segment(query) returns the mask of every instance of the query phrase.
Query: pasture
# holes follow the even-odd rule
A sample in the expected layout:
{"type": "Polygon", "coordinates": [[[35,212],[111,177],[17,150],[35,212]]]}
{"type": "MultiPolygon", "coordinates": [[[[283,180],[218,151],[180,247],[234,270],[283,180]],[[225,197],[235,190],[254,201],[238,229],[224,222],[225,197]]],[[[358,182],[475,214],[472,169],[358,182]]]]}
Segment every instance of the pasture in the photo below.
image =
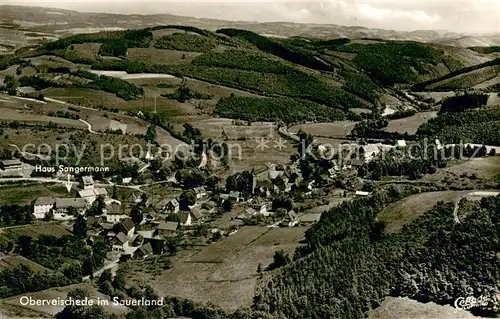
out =
{"type": "MultiPolygon", "coordinates": [[[[238,232],[215,243],[209,244],[198,251],[174,261],[172,268],[163,272],[157,277],[151,279],[154,289],[161,295],[170,295],[189,299],[199,302],[210,302],[227,310],[233,310],[242,306],[249,306],[252,302],[256,281],[258,277],[257,269],[260,263],[262,270],[271,263],[276,250],[281,249],[292,254],[302,239],[307,228],[303,227],[283,228],[252,227],[242,227],[238,232]]],[[[133,276],[134,280],[141,281],[147,280],[143,272],[128,274],[133,276]]]]}
{"type": "Polygon", "coordinates": [[[402,134],[406,133],[411,134],[415,134],[420,126],[429,120],[437,116],[436,112],[421,112],[423,113],[418,113],[412,116],[400,119],[389,121],[389,125],[382,130],[389,132],[394,132],[402,134]]]}
{"type": "MultiPolygon", "coordinates": [[[[409,224],[433,208],[438,201],[454,201],[467,194],[471,191],[441,191],[437,192],[430,192],[412,195],[390,205],[377,215],[377,219],[386,223],[386,232],[391,233],[399,232],[403,227],[405,225],[409,224]]],[[[450,214],[450,221],[452,217],[450,214]]]]}
{"type": "Polygon", "coordinates": [[[347,121],[337,121],[329,123],[315,123],[303,124],[295,125],[288,130],[293,133],[297,133],[300,129],[314,136],[323,137],[332,137],[345,136],[349,135],[352,130],[357,122],[347,121]]]}

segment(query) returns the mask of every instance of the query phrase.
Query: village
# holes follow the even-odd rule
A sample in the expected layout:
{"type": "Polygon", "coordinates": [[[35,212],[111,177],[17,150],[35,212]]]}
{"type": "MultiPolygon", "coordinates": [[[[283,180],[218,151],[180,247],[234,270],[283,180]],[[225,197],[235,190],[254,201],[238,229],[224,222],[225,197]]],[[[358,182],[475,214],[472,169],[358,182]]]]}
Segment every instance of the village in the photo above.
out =
{"type": "MultiPolygon", "coordinates": [[[[316,209],[312,212],[299,206],[299,212],[293,203],[293,194],[300,192],[302,198],[312,198],[321,198],[317,194],[328,194],[330,200],[322,202],[325,211],[344,200],[357,196],[369,196],[370,192],[356,175],[357,169],[380,154],[396,146],[378,144],[356,145],[350,144],[345,146],[359,148],[355,150],[361,158],[342,160],[331,160],[332,164],[324,178],[327,182],[323,185],[316,186],[314,180],[305,180],[297,162],[287,165],[268,164],[267,170],[257,173],[253,171],[248,174],[245,186],[237,190],[227,186],[210,190],[203,186],[183,189],[173,173],[165,187],[178,189],[177,196],[149,196],[139,188],[135,188],[131,178],[122,179],[123,187],[128,187],[133,192],[123,201],[112,198],[111,189],[114,185],[108,180],[97,183],[91,175],[80,176],[77,197],[38,197],[32,204],[34,217],[40,221],[55,221],[63,223],[70,230],[78,216],[85,217],[90,241],[93,236],[105,236],[112,248],[108,260],[127,259],[136,257],[145,258],[152,254],[162,254],[165,239],[178,233],[188,231],[196,225],[203,225],[210,228],[211,234],[219,233],[224,236],[233,233],[240,227],[247,224],[260,224],[269,227],[291,227],[299,225],[309,225],[318,221],[323,211],[316,209]],[[331,183],[340,175],[347,181],[337,188],[331,183]],[[230,215],[228,222],[222,225],[216,222],[221,215],[230,215]]],[[[24,178],[28,180],[65,182],[66,176],[58,176],[54,179],[29,178],[34,167],[17,159],[1,161],[2,175],[3,179],[24,178]]],[[[323,145],[318,145],[316,150],[322,154],[328,151],[323,145]]],[[[396,147],[406,147],[406,141],[398,141],[396,147]]],[[[148,163],[149,157],[143,160],[148,163]]]]}

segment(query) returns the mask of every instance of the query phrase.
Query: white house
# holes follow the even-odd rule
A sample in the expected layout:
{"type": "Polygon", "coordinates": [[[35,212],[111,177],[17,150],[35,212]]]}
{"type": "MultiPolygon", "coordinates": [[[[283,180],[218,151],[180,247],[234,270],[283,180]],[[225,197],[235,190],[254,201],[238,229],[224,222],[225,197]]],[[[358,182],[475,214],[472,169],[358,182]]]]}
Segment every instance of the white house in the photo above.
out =
{"type": "Polygon", "coordinates": [[[404,140],[397,140],[396,145],[398,147],[406,147],[407,145],[406,141],[404,140]]]}
{"type": "Polygon", "coordinates": [[[362,191],[356,191],[355,194],[357,196],[369,196],[371,193],[370,192],[362,191]]]}
{"type": "Polygon", "coordinates": [[[81,185],[84,190],[89,189],[93,189],[94,187],[94,181],[92,176],[83,176],[82,179],[81,185]]]}
{"type": "Polygon", "coordinates": [[[107,223],[111,223],[113,224],[118,223],[125,219],[129,218],[129,216],[125,214],[122,210],[120,205],[116,204],[111,204],[104,209],[104,212],[103,216],[106,220],[107,223]]]}
{"type": "Polygon", "coordinates": [[[76,217],[68,213],[68,209],[71,207],[75,208],[79,214],[83,214],[88,204],[84,199],[80,198],[57,198],[54,207],[54,220],[71,220],[76,217]]]}
{"type": "Polygon", "coordinates": [[[257,197],[251,204],[250,206],[259,214],[265,215],[270,206],[270,202],[266,201],[259,197],[257,197]]]}
{"type": "Polygon", "coordinates": [[[207,193],[204,187],[202,186],[200,187],[198,187],[194,188],[194,191],[196,195],[196,198],[199,199],[207,195],[207,193]]]}
{"type": "Polygon", "coordinates": [[[102,196],[107,197],[108,194],[106,189],[104,188],[88,188],[90,189],[86,189],[79,191],[79,195],[80,197],[85,199],[90,205],[97,199],[97,196],[102,196]]]}
{"type": "Polygon", "coordinates": [[[112,250],[115,252],[123,252],[129,248],[129,239],[125,233],[121,232],[120,232],[113,238],[112,243],[112,250]]]}
{"type": "Polygon", "coordinates": [[[245,201],[244,197],[242,197],[241,193],[237,191],[231,191],[228,196],[228,198],[237,202],[243,202],[245,201]]]}
{"type": "Polygon", "coordinates": [[[50,212],[54,207],[56,200],[54,197],[40,197],[35,200],[35,201],[33,205],[34,209],[33,215],[34,213],[35,218],[40,219],[41,219],[45,218],[46,214],[50,212]]]}
{"type": "Polygon", "coordinates": [[[443,147],[439,139],[435,139],[435,143],[437,147],[438,150],[442,149],[443,147]]]}
{"type": "Polygon", "coordinates": [[[293,227],[298,223],[297,215],[293,210],[289,212],[288,212],[284,219],[281,223],[282,226],[293,227]]]}

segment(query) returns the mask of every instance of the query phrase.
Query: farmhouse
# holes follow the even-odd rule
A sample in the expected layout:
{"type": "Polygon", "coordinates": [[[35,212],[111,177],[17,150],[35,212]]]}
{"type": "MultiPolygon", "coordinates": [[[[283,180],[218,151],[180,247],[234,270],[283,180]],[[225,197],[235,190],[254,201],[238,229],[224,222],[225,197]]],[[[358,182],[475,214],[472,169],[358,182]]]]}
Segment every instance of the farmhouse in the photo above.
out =
{"type": "Polygon", "coordinates": [[[41,219],[45,218],[46,214],[52,210],[57,200],[53,197],[38,197],[33,204],[34,211],[33,213],[36,219],[41,219]]]}
{"type": "Polygon", "coordinates": [[[36,89],[34,87],[30,86],[21,86],[23,87],[18,87],[16,90],[19,95],[31,94],[36,92],[36,89]]]}
{"type": "Polygon", "coordinates": [[[68,208],[72,207],[76,208],[79,213],[83,213],[83,212],[87,206],[87,204],[85,200],[81,198],[56,198],[55,204],[55,208],[56,212],[60,213],[67,212],[68,208]]]}
{"type": "Polygon", "coordinates": [[[291,227],[295,226],[298,222],[297,216],[295,212],[293,210],[289,212],[288,212],[284,219],[281,223],[281,225],[287,227],[291,227]]]}
{"type": "Polygon", "coordinates": [[[198,199],[200,199],[207,195],[207,193],[204,187],[202,186],[200,187],[198,187],[194,188],[194,192],[195,192],[197,200],[198,199]]]}
{"type": "Polygon", "coordinates": [[[130,217],[126,214],[125,214],[121,206],[117,204],[113,203],[105,208],[104,211],[103,217],[104,217],[107,223],[114,223],[112,224],[118,223],[125,219],[126,219],[130,217]]]}
{"type": "Polygon", "coordinates": [[[165,206],[165,210],[169,213],[177,213],[179,210],[179,206],[180,206],[179,202],[175,199],[172,199],[168,201],[165,206]]]}
{"type": "Polygon", "coordinates": [[[97,198],[97,196],[102,196],[106,197],[108,194],[106,189],[104,188],[88,188],[90,189],[86,189],[79,191],[79,196],[87,201],[87,203],[92,204],[97,198]]]}
{"type": "Polygon", "coordinates": [[[0,163],[2,169],[5,170],[22,169],[22,165],[23,163],[18,159],[12,159],[10,160],[2,160],[0,163]]]}
{"type": "Polygon", "coordinates": [[[135,257],[145,259],[153,255],[153,249],[150,242],[149,242],[139,247],[139,248],[135,253],[135,257]]]}
{"type": "Polygon", "coordinates": [[[252,202],[250,206],[259,214],[266,214],[270,206],[270,202],[265,200],[260,197],[256,197],[252,202]]]}
{"type": "Polygon", "coordinates": [[[111,242],[112,246],[112,250],[116,252],[123,252],[128,249],[129,245],[129,239],[125,233],[121,232],[119,232],[112,240],[111,242]]]}
{"type": "Polygon", "coordinates": [[[168,221],[166,222],[160,222],[158,226],[157,225],[158,234],[163,235],[167,235],[172,233],[176,231],[178,227],[179,223],[177,222],[172,221],[168,221]]]}
{"type": "Polygon", "coordinates": [[[231,191],[228,196],[228,197],[230,200],[234,200],[236,202],[244,202],[245,200],[241,193],[237,191],[231,191]]]}
{"type": "Polygon", "coordinates": [[[200,209],[196,208],[192,208],[191,211],[191,213],[193,221],[200,221],[203,217],[203,213],[200,209]]]}
{"type": "Polygon", "coordinates": [[[131,219],[127,219],[129,218],[122,220],[122,221],[114,226],[114,230],[117,234],[121,232],[125,234],[128,238],[131,238],[133,235],[135,230],[135,226],[131,219]]]}

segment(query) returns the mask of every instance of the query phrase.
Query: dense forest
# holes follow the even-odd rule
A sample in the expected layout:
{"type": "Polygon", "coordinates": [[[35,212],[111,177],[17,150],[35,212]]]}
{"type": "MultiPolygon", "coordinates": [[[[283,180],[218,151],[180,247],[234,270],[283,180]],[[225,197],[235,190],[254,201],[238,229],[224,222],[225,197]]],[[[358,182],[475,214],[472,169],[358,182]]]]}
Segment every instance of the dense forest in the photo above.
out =
{"type": "Polygon", "coordinates": [[[37,272],[21,264],[14,267],[0,270],[0,297],[5,298],[16,295],[43,290],[54,287],[60,287],[80,282],[82,278],[72,277],[67,277],[73,273],[47,272],[37,272]]]}
{"type": "Polygon", "coordinates": [[[377,180],[389,176],[407,176],[411,179],[415,180],[420,178],[425,174],[434,174],[438,168],[442,168],[446,167],[449,160],[453,159],[478,158],[487,156],[488,152],[486,146],[477,146],[473,147],[469,146],[445,147],[439,150],[435,144],[427,145],[424,143],[412,145],[411,153],[409,149],[394,149],[377,157],[359,169],[358,173],[361,177],[377,180]]]}
{"type": "Polygon", "coordinates": [[[17,225],[30,224],[35,219],[30,206],[8,205],[2,205],[0,208],[0,227],[16,226],[17,225]]]}
{"type": "Polygon", "coordinates": [[[439,138],[442,143],[475,143],[500,146],[500,132],[499,128],[500,122],[500,112],[496,109],[477,109],[477,110],[462,112],[448,112],[440,114],[436,117],[421,125],[417,131],[417,135],[429,138],[439,138]]]}
{"type": "Polygon", "coordinates": [[[285,46],[282,44],[272,39],[262,36],[250,31],[237,29],[221,29],[216,32],[233,37],[239,37],[251,43],[261,50],[279,57],[294,63],[315,69],[327,71],[333,71],[332,66],[315,56],[309,52],[301,50],[294,50],[285,46]]]}
{"type": "Polygon", "coordinates": [[[381,95],[379,86],[373,82],[369,76],[363,73],[347,72],[343,73],[346,81],[343,87],[345,90],[357,95],[370,102],[376,103],[381,95]]]}
{"type": "Polygon", "coordinates": [[[53,69],[54,73],[68,74],[74,76],[71,80],[65,82],[41,75],[25,76],[21,77],[19,80],[21,86],[31,86],[39,90],[41,90],[52,87],[74,87],[95,89],[115,94],[119,97],[127,101],[139,98],[143,96],[144,90],[124,80],[118,78],[101,75],[100,76],[90,72],[81,70],[74,71],[74,72],[67,68],[59,68],[57,69],[53,69]]]}
{"type": "Polygon", "coordinates": [[[106,44],[105,46],[104,53],[113,53],[116,49],[112,48],[115,46],[121,46],[125,45],[127,48],[138,47],[148,47],[152,39],[152,32],[147,30],[127,30],[123,31],[110,31],[91,34],[79,34],[71,36],[51,42],[45,44],[39,51],[45,50],[49,51],[54,50],[64,50],[73,44],[92,43],[99,43],[106,44]]]}
{"type": "Polygon", "coordinates": [[[87,246],[83,237],[75,236],[69,236],[57,237],[49,235],[42,235],[37,238],[22,235],[4,238],[8,241],[2,244],[2,249],[8,251],[13,250],[20,255],[29,259],[46,268],[45,270],[36,271],[23,265],[5,269],[0,271],[0,297],[7,297],[24,293],[38,291],[53,287],[69,285],[75,283],[81,282],[83,276],[88,275],[102,266],[108,248],[103,239],[98,239],[91,247],[87,246]]]}
{"type": "Polygon", "coordinates": [[[466,94],[445,98],[443,101],[439,113],[450,112],[462,112],[469,109],[479,108],[487,105],[489,96],[486,94],[466,94]]]}
{"type": "Polygon", "coordinates": [[[430,67],[427,65],[434,65],[441,62],[441,56],[437,50],[430,46],[425,44],[409,42],[388,42],[368,45],[360,44],[350,44],[339,47],[338,50],[355,53],[354,62],[369,73],[372,78],[385,85],[391,86],[397,83],[413,83],[417,82],[422,78],[421,74],[425,74],[429,72],[430,67]]]}
{"type": "Polygon", "coordinates": [[[196,34],[197,35],[186,33],[183,34],[175,33],[174,34],[163,36],[157,40],[155,44],[155,48],[162,49],[167,49],[180,51],[199,52],[208,52],[214,49],[217,43],[216,41],[211,38],[203,36],[196,34]]]}
{"type": "MultiPolygon", "coordinates": [[[[301,318],[362,318],[365,311],[377,307],[385,296],[406,296],[424,302],[432,301],[441,304],[452,304],[455,299],[461,296],[474,296],[485,295],[493,300],[496,285],[500,279],[500,262],[496,256],[499,245],[500,198],[488,198],[463,212],[468,218],[460,225],[453,221],[453,203],[440,203],[423,217],[410,225],[406,226],[400,234],[388,235],[384,233],[382,224],[377,222],[376,215],[386,204],[414,191],[390,189],[386,192],[378,193],[371,197],[344,204],[323,215],[322,220],[307,232],[307,245],[298,251],[294,262],[277,270],[262,279],[259,292],[255,298],[255,309],[271,313],[276,317],[301,318]]],[[[489,314],[493,307],[491,303],[486,308],[472,310],[489,314]]]]}
{"type": "Polygon", "coordinates": [[[406,186],[379,191],[369,198],[363,198],[343,203],[322,216],[321,222],[314,225],[306,234],[306,243],[297,250],[293,259],[273,270],[268,270],[260,277],[252,309],[241,309],[230,315],[211,305],[201,305],[185,300],[167,297],[165,306],[154,309],[138,308],[127,315],[127,319],[154,318],[165,316],[183,316],[192,318],[231,319],[309,318],[313,319],[336,318],[363,318],[366,311],[377,307],[386,296],[405,296],[423,302],[431,301],[443,305],[452,304],[456,298],[464,296],[485,296],[490,302],[486,306],[470,309],[474,314],[493,315],[497,305],[493,304],[497,284],[500,279],[500,262],[497,257],[500,241],[500,197],[483,199],[479,202],[462,202],[459,212],[463,216],[461,225],[453,221],[453,203],[440,202],[421,218],[403,228],[402,232],[389,235],[384,232],[384,224],[377,220],[377,214],[389,204],[409,195],[431,190],[406,186]]]}

